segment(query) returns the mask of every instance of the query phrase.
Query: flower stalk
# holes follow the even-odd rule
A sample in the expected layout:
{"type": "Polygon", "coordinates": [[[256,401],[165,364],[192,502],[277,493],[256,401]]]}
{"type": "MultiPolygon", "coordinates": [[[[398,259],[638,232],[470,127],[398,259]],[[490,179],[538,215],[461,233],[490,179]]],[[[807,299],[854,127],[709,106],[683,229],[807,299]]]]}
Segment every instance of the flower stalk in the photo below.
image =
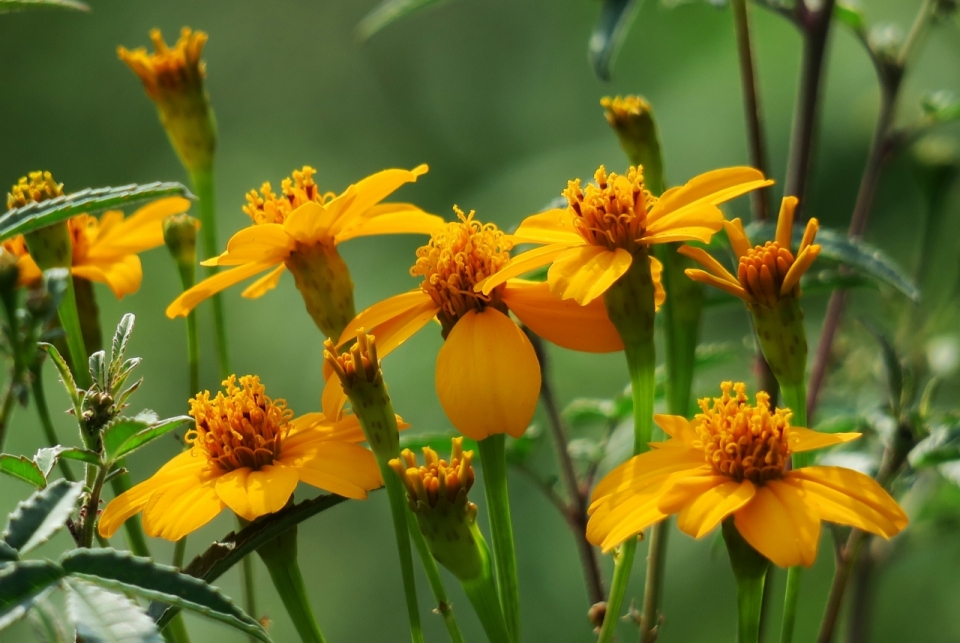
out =
{"type": "Polygon", "coordinates": [[[312,610],[304,581],[297,560],[297,528],[293,527],[274,539],[261,546],[257,551],[269,571],[273,583],[303,643],[325,643],[325,639],[312,610]]]}
{"type": "Polygon", "coordinates": [[[770,563],[741,536],[734,524],[733,518],[728,518],[722,522],[722,531],[736,580],[737,586],[738,626],[738,643],[758,643],[763,602],[763,592],[765,580],[770,563]]]}

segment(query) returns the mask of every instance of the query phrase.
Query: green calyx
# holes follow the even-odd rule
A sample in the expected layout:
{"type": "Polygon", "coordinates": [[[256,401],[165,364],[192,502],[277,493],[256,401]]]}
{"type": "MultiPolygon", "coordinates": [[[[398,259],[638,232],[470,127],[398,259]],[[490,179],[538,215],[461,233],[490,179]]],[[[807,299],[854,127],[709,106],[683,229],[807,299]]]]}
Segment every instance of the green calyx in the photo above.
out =
{"type": "Polygon", "coordinates": [[[216,145],[216,121],[205,92],[202,86],[192,86],[181,91],[164,91],[156,100],[159,117],[171,143],[184,166],[191,172],[212,168],[216,145]]]}
{"type": "Polygon", "coordinates": [[[297,248],[289,255],[285,263],[287,268],[291,271],[308,311],[318,328],[328,337],[336,341],[355,314],[353,291],[354,287],[348,267],[335,248],[319,244],[311,245],[297,244],[297,248]]]}
{"type": "Polygon", "coordinates": [[[59,223],[33,231],[25,235],[25,240],[31,256],[42,271],[54,268],[71,268],[73,256],[71,235],[66,220],[59,223]]]}
{"type": "Polygon", "coordinates": [[[472,581],[491,573],[489,551],[483,537],[476,524],[477,506],[467,500],[467,491],[462,489],[453,502],[441,497],[433,507],[421,501],[410,503],[419,527],[434,558],[463,583],[472,581]]]}
{"type": "Polygon", "coordinates": [[[748,308],[752,314],[756,333],[763,355],[781,386],[796,386],[804,382],[807,353],[807,344],[801,308],[797,297],[787,296],[778,299],[776,304],[772,307],[760,303],[748,304],[748,308]]]}

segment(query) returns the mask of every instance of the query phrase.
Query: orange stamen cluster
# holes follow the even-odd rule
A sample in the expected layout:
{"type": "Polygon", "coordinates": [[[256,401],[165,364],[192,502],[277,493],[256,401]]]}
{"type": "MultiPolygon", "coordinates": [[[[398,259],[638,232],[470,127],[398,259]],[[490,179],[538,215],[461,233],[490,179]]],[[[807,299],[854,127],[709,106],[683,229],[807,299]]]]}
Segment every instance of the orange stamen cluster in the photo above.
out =
{"type": "Polygon", "coordinates": [[[270,182],[265,182],[259,192],[253,189],[246,195],[247,203],[242,209],[257,224],[283,223],[288,215],[302,205],[311,201],[323,205],[335,197],[334,193],[321,194],[313,179],[316,169],[305,165],[301,170],[295,170],[292,175],[281,182],[281,196],[274,193],[270,182]]]}
{"type": "Polygon", "coordinates": [[[474,483],[475,475],[472,467],[473,451],[463,451],[462,446],[463,437],[452,438],[452,447],[449,461],[440,459],[436,451],[429,447],[423,447],[425,464],[420,467],[414,454],[408,449],[404,449],[400,458],[391,460],[389,464],[398,474],[407,490],[409,497],[414,504],[421,503],[433,508],[443,499],[451,503],[456,502],[461,494],[465,497],[474,483]]]}
{"type": "Polygon", "coordinates": [[[207,34],[201,31],[193,32],[189,27],[183,27],[178,41],[172,48],[167,46],[160,31],[156,28],[149,33],[156,52],[150,54],[142,47],[131,51],[121,46],[118,50],[118,55],[141,79],[149,96],[155,100],[160,99],[162,92],[182,92],[188,89],[200,89],[205,73],[205,65],[200,59],[203,47],[208,39],[207,34]]]}
{"type": "Polygon", "coordinates": [[[649,113],[651,110],[649,103],[641,97],[637,96],[628,96],[622,97],[618,96],[613,98],[605,97],[601,99],[600,104],[604,108],[605,116],[610,125],[616,128],[622,127],[626,125],[633,119],[645,113],[649,113]]]}
{"type": "Polygon", "coordinates": [[[581,236],[590,244],[605,247],[611,250],[622,248],[632,252],[637,248],[637,241],[644,233],[647,214],[656,202],[656,198],[644,186],[642,167],[631,167],[625,176],[614,173],[608,174],[602,165],[595,174],[596,185],[590,183],[583,188],[579,179],[569,182],[563,193],[568,202],[570,212],[574,215],[573,224],[581,236]]]}
{"type": "Polygon", "coordinates": [[[196,421],[195,428],[187,432],[185,441],[224,471],[247,467],[255,470],[273,463],[280,455],[282,439],[294,414],[283,399],[274,400],[265,395],[265,389],[257,376],[246,375],[238,379],[234,374],[222,383],[227,393],[220,392],[211,400],[209,391],[202,392],[190,401],[191,409],[189,413],[196,421]]]}
{"type": "Polygon", "coordinates": [[[417,261],[410,271],[411,275],[424,277],[421,287],[441,309],[439,316],[446,329],[471,310],[481,310],[488,305],[499,306],[497,289],[487,295],[475,291],[473,287],[495,273],[510,260],[509,254],[512,244],[493,223],[483,224],[475,220],[473,210],[466,216],[461,209],[454,207],[459,221],[446,224],[441,230],[433,234],[428,244],[417,250],[417,261]]]}
{"type": "Polygon", "coordinates": [[[17,184],[13,186],[7,196],[7,210],[23,207],[30,203],[46,201],[64,195],[63,185],[55,182],[50,171],[35,171],[25,177],[21,177],[17,184]]]}
{"type": "Polygon", "coordinates": [[[764,392],[756,393],[756,406],[748,404],[745,383],[722,382],[722,396],[718,398],[703,398],[699,402],[702,412],[696,416],[695,422],[699,440],[698,446],[704,451],[706,462],[710,464],[718,474],[728,476],[737,481],[749,480],[755,484],[761,484],[765,481],[783,477],[790,455],[788,444],[791,412],[786,409],[777,409],[771,413],[769,406],[769,395],[764,392]]]}
{"type": "Polygon", "coordinates": [[[328,338],[324,343],[324,354],[325,364],[336,373],[344,387],[349,387],[359,376],[359,380],[373,383],[378,381],[382,376],[377,353],[375,337],[366,334],[365,329],[361,328],[357,330],[357,341],[344,354],[338,354],[335,343],[328,338]]]}
{"type": "MultiPolygon", "coordinates": [[[[765,245],[752,247],[739,261],[737,276],[741,286],[755,301],[773,307],[781,297],[781,289],[787,274],[795,262],[795,258],[788,248],[783,248],[775,241],[768,241],[765,245]]],[[[799,289],[798,284],[793,287],[799,289]]]]}

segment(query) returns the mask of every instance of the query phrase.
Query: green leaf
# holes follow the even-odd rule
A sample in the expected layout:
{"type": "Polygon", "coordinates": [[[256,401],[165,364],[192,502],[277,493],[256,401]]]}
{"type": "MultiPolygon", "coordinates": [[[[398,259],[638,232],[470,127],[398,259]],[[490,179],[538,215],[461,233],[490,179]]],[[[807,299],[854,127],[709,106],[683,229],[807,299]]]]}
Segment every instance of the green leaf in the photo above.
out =
{"type": "Polygon", "coordinates": [[[7,544],[5,541],[0,540],[0,565],[1,567],[4,563],[13,562],[19,559],[18,552],[7,544]]]}
{"type": "Polygon", "coordinates": [[[931,121],[935,123],[940,123],[960,119],[960,98],[952,92],[944,90],[940,90],[929,94],[924,97],[921,102],[921,107],[925,116],[931,121]]]}
{"type": "Polygon", "coordinates": [[[39,489],[43,489],[46,485],[46,481],[45,474],[37,464],[24,456],[16,456],[8,454],[0,454],[0,472],[19,479],[32,485],[39,489]]]}
{"type": "Polygon", "coordinates": [[[616,406],[613,400],[607,399],[595,399],[579,398],[574,400],[563,409],[562,416],[573,429],[579,428],[593,424],[606,423],[616,419],[616,406]]]}
{"type": "Polygon", "coordinates": [[[62,9],[86,12],[90,12],[90,7],[86,4],[77,0],[0,0],[0,14],[37,9],[62,9]]]}
{"type": "Polygon", "coordinates": [[[365,16],[357,26],[357,35],[361,41],[366,40],[385,27],[403,17],[419,9],[444,2],[446,0],[384,0],[365,16]]]}
{"type": "MultiPolygon", "coordinates": [[[[881,250],[860,240],[850,238],[845,233],[821,227],[816,236],[816,243],[822,246],[820,257],[831,259],[855,269],[861,273],[895,288],[914,302],[920,302],[920,292],[910,276],[895,262],[881,250]]],[[[775,224],[767,222],[753,222],[747,228],[748,234],[753,242],[772,240],[775,234],[775,224]]],[[[799,246],[804,230],[803,226],[796,225],[793,232],[793,243],[799,246]]]]}
{"type": "Polygon", "coordinates": [[[39,347],[47,352],[60,374],[60,378],[73,405],[74,417],[79,419],[82,415],[81,400],[81,395],[71,371],[68,365],[54,345],[47,343],[40,343],[39,347]]]}
{"type": "Polygon", "coordinates": [[[66,605],[68,616],[76,627],[78,638],[87,643],[162,643],[158,628],[136,603],[122,595],[106,591],[94,585],[75,579],[68,579],[64,581],[68,588],[66,605]]]}
{"type": "Polygon", "coordinates": [[[146,558],[142,558],[112,549],[78,549],[66,553],[59,562],[67,573],[110,589],[137,595],[192,611],[234,627],[262,641],[269,642],[269,638],[261,625],[253,618],[237,607],[216,588],[197,578],[181,573],[175,568],[157,564],[146,558]]]}
{"type": "Polygon", "coordinates": [[[72,513],[82,490],[82,485],[61,479],[52,483],[44,489],[36,492],[28,499],[19,503],[16,509],[9,516],[7,525],[3,533],[3,540],[10,546],[22,554],[32,549],[47,540],[64,525],[72,513]]]}
{"type": "Polygon", "coordinates": [[[134,327],[135,317],[132,313],[128,313],[123,316],[116,329],[112,340],[111,357],[109,372],[111,382],[120,374],[126,349],[134,327]]]}
{"type": "Polygon", "coordinates": [[[194,422],[189,416],[177,416],[158,423],[151,423],[139,418],[119,418],[109,424],[104,430],[102,437],[104,449],[108,461],[113,462],[154,440],[187,423],[194,422]]]}
{"type": "Polygon", "coordinates": [[[60,222],[82,213],[91,214],[105,210],[132,206],[164,197],[177,196],[193,197],[183,185],[173,182],[159,182],[143,185],[132,185],[82,190],[78,192],[41,202],[33,202],[23,207],[10,210],[0,217],[0,241],[60,222]]]}
{"type": "Polygon", "coordinates": [[[65,572],[57,565],[49,561],[24,561],[0,567],[0,630],[23,616],[44,593],[63,578],[65,572]]]}
{"type": "Polygon", "coordinates": [[[80,461],[97,466],[102,465],[98,453],[77,447],[69,447],[57,446],[55,447],[43,448],[38,451],[33,460],[43,473],[44,477],[48,476],[60,458],[80,461]]]}
{"type": "Polygon", "coordinates": [[[865,17],[863,11],[858,7],[852,4],[845,2],[837,2],[834,7],[833,17],[839,21],[857,34],[862,35],[866,34],[865,17]]]}
{"type": "Polygon", "coordinates": [[[60,623],[57,612],[47,599],[38,599],[29,614],[38,643],[69,643],[74,640],[72,633],[69,640],[60,623]]]}
{"type": "Polygon", "coordinates": [[[613,62],[636,15],[641,4],[641,0],[603,0],[600,16],[589,41],[588,56],[597,77],[603,80],[610,80],[613,62]]]}
{"type": "Polygon", "coordinates": [[[887,376],[891,408],[894,418],[900,418],[901,404],[904,388],[904,373],[900,358],[892,342],[882,330],[867,319],[860,318],[860,321],[880,345],[885,369],[887,376]]]}

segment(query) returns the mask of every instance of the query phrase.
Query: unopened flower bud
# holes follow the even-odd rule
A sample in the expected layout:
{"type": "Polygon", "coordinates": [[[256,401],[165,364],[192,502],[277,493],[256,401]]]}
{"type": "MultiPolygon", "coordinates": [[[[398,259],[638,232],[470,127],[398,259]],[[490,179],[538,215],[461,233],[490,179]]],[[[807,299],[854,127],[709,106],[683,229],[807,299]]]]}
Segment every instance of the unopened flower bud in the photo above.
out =
{"type": "Polygon", "coordinates": [[[164,241],[179,270],[184,291],[193,286],[195,279],[197,257],[196,248],[197,231],[200,227],[200,222],[186,213],[172,215],[163,221],[163,227],[164,241]]]}
{"type": "Polygon", "coordinates": [[[645,184],[652,194],[659,195],[665,190],[663,160],[658,130],[650,104],[640,96],[613,97],[606,97],[601,100],[601,105],[604,109],[606,119],[617,135],[621,146],[632,165],[642,166],[645,184]]]}
{"type": "MultiPolygon", "coordinates": [[[[70,267],[72,263],[72,242],[67,223],[65,221],[31,232],[24,236],[30,253],[40,270],[61,267],[70,267]]],[[[20,179],[7,195],[7,210],[23,207],[31,203],[40,203],[63,195],[63,185],[55,182],[50,172],[36,171],[20,179]]]]}

